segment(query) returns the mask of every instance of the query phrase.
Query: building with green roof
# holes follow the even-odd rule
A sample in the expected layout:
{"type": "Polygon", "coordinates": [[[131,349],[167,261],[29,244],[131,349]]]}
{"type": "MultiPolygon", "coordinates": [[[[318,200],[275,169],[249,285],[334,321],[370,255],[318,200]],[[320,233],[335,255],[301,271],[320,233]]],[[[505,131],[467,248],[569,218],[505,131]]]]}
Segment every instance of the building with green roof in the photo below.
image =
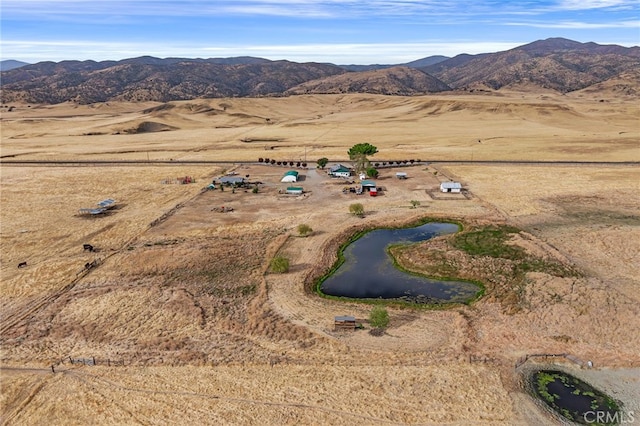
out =
{"type": "Polygon", "coordinates": [[[281,180],[281,182],[297,182],[299,173],[294,170],[290,170],[286,172],[281,180]]]}

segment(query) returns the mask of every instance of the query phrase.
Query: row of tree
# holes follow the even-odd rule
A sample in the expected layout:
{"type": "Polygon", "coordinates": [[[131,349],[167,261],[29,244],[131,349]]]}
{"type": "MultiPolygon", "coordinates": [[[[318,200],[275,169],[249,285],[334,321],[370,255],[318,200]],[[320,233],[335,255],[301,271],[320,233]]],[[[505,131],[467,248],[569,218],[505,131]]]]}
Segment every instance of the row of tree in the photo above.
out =
{"type": "Polygon", "coordinates": [[[276,165],[281,165],[293,167],[295,166],[298,167],[307,167],[307,163],[298,161],[299,162],[289,161],[280,161],[273,159],[260,157],[258,160],[259,163],[269,164],[276,165]]]}
{"type": "Polygon", "coordinates": [[[397,164],[395,165],[408,164],[413,164],[416,162],[420,163],[422,161],[419,159],[416,160],[413,159],[409,160],[401,160],[378,163],[380,162],[373,163],[375,167],[379,167],[380,165],[384,166],[388,165],[392,165],[397,164]]]}

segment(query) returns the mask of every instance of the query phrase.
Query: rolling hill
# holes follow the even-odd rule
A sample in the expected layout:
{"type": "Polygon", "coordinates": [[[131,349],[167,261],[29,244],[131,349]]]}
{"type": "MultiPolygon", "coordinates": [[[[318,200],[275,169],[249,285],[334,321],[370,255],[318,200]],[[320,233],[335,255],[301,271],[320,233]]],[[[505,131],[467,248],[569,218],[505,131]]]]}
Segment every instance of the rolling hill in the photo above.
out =
{"type": "Polygon", "coordinates": [[[166,101],[203,98],[281,96],[305,93],[365,93],[395,95],[415,95],[454,90],[473,90],[479,88],[490,90],[526,88],[530,90],[537,88],[565,93],[581,90],[611,80],[631,94],[639,90],[634,71],[640,68],[640,48],[577,42],[558,37],[534,42],[507,51],[474,55],[463,54],[452,58],[430,57],[400,65],[340,66],[332,64],[277,61],[251,57],[197,59],[177,58],[161,59],[147,56],[116,61],[80,61],[42,62],[2,72],[2,103],[17,102],[52,104],[66,102],[85,104],[114,100],[127,101],[166,101]]]}

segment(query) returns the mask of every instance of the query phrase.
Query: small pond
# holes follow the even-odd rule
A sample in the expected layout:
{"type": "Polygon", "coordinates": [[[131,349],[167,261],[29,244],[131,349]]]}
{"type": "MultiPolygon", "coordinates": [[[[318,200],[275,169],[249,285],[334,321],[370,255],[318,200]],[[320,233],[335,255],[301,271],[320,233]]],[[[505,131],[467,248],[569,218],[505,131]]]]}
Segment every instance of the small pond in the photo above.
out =
{"type": "Polygon", "coordinates": [[[619,423],[620,419],[619,407],[613,399],[579,379],[564,372],[543,370],[536,372],[533,376],[533,384],[537,395],[549,406],[564,417],[580,424],[594,424],[603,425],[619,423]]]}
{"type": "Polygon", "coordinates": [[[379,298],[384,299],[398,299],[415,303],[463,303],[475,298],[481,287],[470,282],[433,280],[422,276],[403,272],[394,266],[393,260],[386,250],[389,245],[417,243],[443,234],[456,233],[459,226],[449,223],[427,223],[418,227],[397,229],[379,229],[368,232],[345,248],[343,252],[344,262],[334,273],[322,282],[319,289],[323,293],[328,295],[361,299],[379,298]]]}

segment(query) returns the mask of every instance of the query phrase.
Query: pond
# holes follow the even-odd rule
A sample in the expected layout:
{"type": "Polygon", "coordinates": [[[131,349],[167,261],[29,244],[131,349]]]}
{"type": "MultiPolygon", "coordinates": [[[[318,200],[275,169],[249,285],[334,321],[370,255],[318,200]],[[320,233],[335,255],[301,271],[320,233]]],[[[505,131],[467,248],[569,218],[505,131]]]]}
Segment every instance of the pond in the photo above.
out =
{"type": "Polygon", "coordinates": [[[435,280],[420,275],[404,272],[395,267],[393,260],[386,249],[389,245],[408,244],[427,240],[438,235],[454,233],[459,230],[457,224],[445,223],[427,223],[416,227],[397,229],[379,229],[368,232],[345,248],[343,252],[344,262],[335,272],[321,283],[319,290],[328,295],[360,299],[397,299],[414,303],[464,303],[474,299],[481,288],[472,282],[435,280]]]}
{"type": "Polygon", "coordinates": [[[537,371],[533,376],[533,382],[536,394],[542,399],[553,409],[564,417],[580,424],[595,424],[599,425],[618,424],[621,419],[621,413],[617,404],[613,399],[579,379],[564,372],[551,370],[537,371]]]}

